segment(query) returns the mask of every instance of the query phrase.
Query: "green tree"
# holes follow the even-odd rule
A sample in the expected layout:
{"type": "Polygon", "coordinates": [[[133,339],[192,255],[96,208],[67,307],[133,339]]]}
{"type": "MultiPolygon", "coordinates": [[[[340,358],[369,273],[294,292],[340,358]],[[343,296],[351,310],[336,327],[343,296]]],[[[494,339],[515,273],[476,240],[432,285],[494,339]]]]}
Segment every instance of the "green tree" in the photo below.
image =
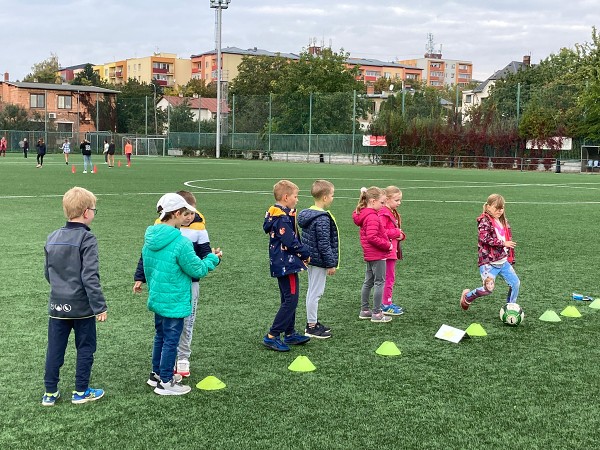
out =
{"type": "Polygon", "coordinates": [[[58,57],[56,54],[51,53],[51,56],[45,60],[32,66],[32,72],[24,77],[23,82],[33,82],[57,84],[61,83],[61,79],[58,73],[60,67],[58,57]]]}
{"type": "Polygon", "coordinates": [[[198,132],[198,125],[194,118],[189,106],[189,100],[186,98],[181,104],[170,109],[169,124],[169,131],[176,132],[198,132]]]}
{"type": "MultiPolygon", "coordinates": [[[[155,114],[153,102],[154,96],[154,88],[149,84],[145,83],[141,83],[137,80],[130,78],[125,84],[117,86],[107,86],[107,87],[121,91],[117,98],[117,132],[122,133],[131,133],[144,134],[146,131],[146,119],[148,124],[147,128],[149,134],[154,134],[155,128],[154,118],[155,114]]],[[[163,131],[163,125],[166,121],[166,113],[158,108],[156,112],[157,122],[157,129],[160,135],[163,131]]]]}
{"type": "MultiPolygon", "coordinates": [[[[26,130],[30,129],[30,120],[26,109],[18,105],[10,104],[6,104],[3,109],[0,110],[0,129],[5,130],[26,130]]],[[[43,123],[38,113],[38,119],[43,123]]]]}
{"type": "Polygon", "coordinates": [[[93,66],[89,63],[84,66],[82,71],[78,73],[71,83],[73,85],[78,85],[91,86],[102,87],[106,84],[100,79],[100,76],[93,70],[93,66]]]}

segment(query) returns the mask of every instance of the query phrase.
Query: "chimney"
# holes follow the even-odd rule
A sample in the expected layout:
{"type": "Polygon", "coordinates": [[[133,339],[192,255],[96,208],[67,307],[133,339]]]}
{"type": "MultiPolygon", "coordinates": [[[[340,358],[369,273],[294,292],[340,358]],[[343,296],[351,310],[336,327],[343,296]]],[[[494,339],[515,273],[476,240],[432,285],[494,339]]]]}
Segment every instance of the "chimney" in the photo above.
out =
{"type": "Polygon", "coordinates": [[[526,55],[524,56],[523,57],[523,64],[528,67],[530,66],[531,57],[530,55],[526,55]]]}
{"type": "Polygon", "coordinates": [[[6,72],[4,74],[4,82],[9,82],[9,74],[10,73],[6,72]]]}

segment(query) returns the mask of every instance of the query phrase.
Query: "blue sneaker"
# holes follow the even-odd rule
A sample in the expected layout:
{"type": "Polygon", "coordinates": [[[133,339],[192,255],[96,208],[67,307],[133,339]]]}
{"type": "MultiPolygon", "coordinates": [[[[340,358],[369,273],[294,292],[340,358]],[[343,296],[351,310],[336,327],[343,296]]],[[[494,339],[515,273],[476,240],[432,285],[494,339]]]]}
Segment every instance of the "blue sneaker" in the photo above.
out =
{"type": "Polygon", "coordinates": [[[401,315],[405,312],[404,311],[402,307],[398,306],[393,303],[389,304],[391,305],[382,305],[382,312],[386,315],[394,316],[401,315]]]}
{"type": "Polygon", "coordinates": [[[58,391],[54,393],[45,393],[42,399],[42,405],[45,406],[54,406],[56,402],[60,397],[60,392],[58,391]]]}
{"type": "Polygon", "coordinates": [[[289,345],[300,345],[304,344],[310,340],[309,336],[302,335],[297,333],[298,332],[293,332],[292,334],[284,336],[283,343],[289,345]]]}
{"type": "Polygon", "coordinates": [[[103,389],[94,389],[88,387],[85,392],[81,393],[77,392],[78,391],[73,391],[72,398],[72,404],[81,404],[97,400],[103,397],[105,393],[103,389]]]}
{"type": "Polygon", "coordinates": [[[270,349],[280,352],[286,352],[290,350],[289,346],[284,343],[281,341],[279,336],[277,336],[273,338],[269,338],[269,336],[265,335],[263,339],[263,344],[270,349]]]}

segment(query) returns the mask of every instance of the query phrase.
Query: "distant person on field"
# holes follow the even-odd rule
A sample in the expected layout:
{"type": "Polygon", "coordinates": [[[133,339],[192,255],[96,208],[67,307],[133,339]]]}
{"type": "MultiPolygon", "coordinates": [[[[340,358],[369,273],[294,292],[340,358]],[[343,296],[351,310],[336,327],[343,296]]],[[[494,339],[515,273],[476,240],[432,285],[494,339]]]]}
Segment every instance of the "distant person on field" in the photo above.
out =
{"type": "Polygon", "coordinates": [[[109,146],[108,139],[106,139],[104,140],[103,151],[105,162],[104,164],[108,164],[108,154],[109,146]]]}
{"type": "Polygon", "coordinates": [[[24,138],[23,141],[23,148],[24,158],[27,158],[28,156],[29,147],[29,143],[27,138],[24,138]]]}
{"type": "Polygon", "coordinates": [[[64,155],[66,164],[68,165],[70,163],[68,162],[70,151],[70,144],[69,139],[65,139],[63,144],[61,148],[64,155]]]}
{"type": "Polygon", "coordinates": [[[6,155],[7,145],[7,141],[5,136],[3,136],[0,140],[0,155],[3,157],[7,156],[6,155]]]}
{"type": "MultiPolygon", "coordinates": [[[[197,305],[199,294],[199,278],[192,278],[192,311],[190,315],[184,318],[184,324],[177,350],[177,360],[175,373],[188,378],[191,374],[190,367],[191,344],[193,333],[193,329],[196,317],[197,305]]],[[[187,220],[181,225],[180,230],[183,236],[187,237],[192,242],[196,255],[202,259],[212,252],[208,235],[205,225],[205,220],[203,215],[196,209],[195,214],[189,216],[189,220],[187,220]]],[[[146,282],[144,271],[143,259],[141,256],[134,277],[134,285],[133,289],[134,293],[139,293],[142,289],[142,284],[146,282]]],[[[196,198],[190,191],[178,191],[177,194],[181,195],[191,206],[196,207],[196,198]]],[[[156,224],[161,222],[157,219],[156,224]]]]}
{"type": "Polygon", "coordinates": [[[263,229],[269,236],[269,255],[271,276],[277,278],[280,294],[280,306],[268,334],[263,337],[263,344],[270,349],[281,352],[290,350],[289,345],[301,345],[309,341],[310,337],[299,334],[295,330],[295,317],[299,295],[299,272],[306,270],[310,257],[310,249],[299,241],[296,225],[296,212],[294,208],[297,204],[299,189],[297,185],[287,180],[281,180],[274,185],[273,191],[276,203],[270,207],[266,214],[263,225],[263,229]],[[284,332],[283,342],[279,337],[284,332]]]}
{"type": "Polygon", "coordinates": [[[298,215],[298,224],[302,230],[301,242],[310,249],[310,262],[308,266],[308,288],[306,298],[307,321],[305,335],[319,339],[325,339],[331,337],[330,328],[318,321],[318,303],[324,292],[327,276],[334,275],[339,263],[339,231],[334,217],[328,209],[332,204],[334,197],[334,186],[331,182],[324,180],[317,180],[312,184],[311,193],[314,200],[314,205],[307,209],[301,211],[298,215]]]}
{"type": "Polygon", "coordinates": [[[40,169],[43,165],[43,160],[46,153],[46,145],[43,138],[39,138],[39,139],[36,145],[37,151],[37,163],[36,167],[40,169]]]}
{"type": "Polygon", "coordinates": [[[97,240],[88,227],[97,215],[96,197],[88,190],[75,186],[63,195],[63,210],[68,221],[65,226],[55,231],[48,236],[45,248],[45,277],[50,284],[48,338],[48,342],[44,380],[46,392],[42,400],[43,406],[53,406],[60,396],[58,388],[60,369],[64,362],[64,357],[71,331],[74,331],[77,355],[76,362],[75,388],[71,397],[72,403],[79,404],[97,400],[104,395],[104,390],[91,388],[89,384],[96,346],[96,321],[104,322],[107,317],[107,306],[100,284],[97,240]]]}
{"type": "Polygon", "coordinates": [[[131,157],[133,149],[132,145],[130,141],[131,140],[127,140],[124,148],[124,152],[126,156],[127,160],[127,166],[129,167],[131,164],[131,157]]]}
{"type": "Polygon", "coordinates": [[[382,310],[385,315],[400,315],[404,312],[403,308],[393,303],[393,292],[396,276],[395,272],[397,260],[401,260],[402,256],[401,241],[405,240],[405,235],[401,228],[401,218],[397,210],[402,201],[402,192],[397,186],[389,186],[383,190],[386,197],[385,204],[378,213],[393,247],[388,253],[386,257],[386,269],[385,282],[382,300],[382,310]]]}
{"type": "Polygon", "coordinates": [[[87,173],[87,168],[89,164],[90,172],[93,173],[93,169],[91,157],[92,153],[91,147],[91,143],[85,138],[84,138],[80,145],[80,149],[82,153],[84,161],[84,168],[83,173],[87,173]]]}
{"type": "Polygon", "coordinates": [[[219,264],[220,249],[208,254],[204,259],[198,258],[190,240],[182,235],[180,227],[194,218],[196,210],[179,195],[174,193],[167,193],[159,201],[157,207],[160,214],[160,223],[147,228],[142,253],[144,272],[148,285],[149,294],[147,303],[149,310],[155,313],[155,335],[152,356],[152,371],[146,383],[155,387],[154,392],[160,395],[182,395],[190,392],[191,387],[180,384],[181,377],[174,374],[177,354],[177,350],[184,324],[184,319],[192,314],[192,278],[203,278],[219,264]]]}
{"type": "Polygon", "coordinates": [[[381,308],[385,281],[386,263],[386,257],[393,247],[380,218],[378,212],[385,204],[385,194],[383,190],[377,187],[366,188],[362,187],[358,204],[353,214],[353,222],[360,227],[360,241],[366,266],[366,273],[361,292],[361,308],[358,319],[368,319],[372,322],[389,322],[393,318],[384,314],[381,308]],[[373,309],[370,308],[370,300],[371,290],[373,290],[373,309]]]}
{"type": "Polygon", "coordinates": [[[108,154],[108,162],[109,168],[115,167],[114,166],[114,162],[115,146],[114,141],[112,138],[111,141],[108,147],[107,156],[108,154]]]}
{"type": "Polygon", "coordinates": [[[517,243],[512,240],[511,228],[506,218],[505,211],[505,200],[500,194],[491,194],[483,206],[483,213],[477,218],[478,226],[478,264],[483,286],[472,290],[464,289],[461,295],[460,305],[465,311],[478,298],[489,295],[493,292],[497,275],[501,276],[509,286],[506,303],[516,303],[520,286],[520,281],[513,267],[514,261],[514,249],[517,243]]]}

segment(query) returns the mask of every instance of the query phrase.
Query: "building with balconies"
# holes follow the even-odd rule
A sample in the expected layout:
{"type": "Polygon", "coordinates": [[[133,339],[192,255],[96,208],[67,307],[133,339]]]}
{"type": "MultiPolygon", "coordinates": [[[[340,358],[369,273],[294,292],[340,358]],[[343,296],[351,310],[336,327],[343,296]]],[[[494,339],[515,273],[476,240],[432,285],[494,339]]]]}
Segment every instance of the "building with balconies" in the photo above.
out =
{"type": "Polygon", "coordinates": [[[434,87],[455,86],[466,86],[472,81],[473,67],[472,61],[448,59],[443,59],[441,53],[426,53],[423,58],[402,60],[398,61],[398,63],[417,67],[423,69],[422,80],[429,86],[434,87]]]}
{"type": "Polygon", "coordinates": [[[392,62],[386,62],[373,59],[357,58],[347,58],[346,63],[348,68],[358,67],[359,73],[358,79],[368,85],[375,82],[382,77],[390,80],[393,82],[399,82],[403,85],[408,85],[412,82],[421,82],[423,69],[418,67],[409,65],[392,62]]]}

